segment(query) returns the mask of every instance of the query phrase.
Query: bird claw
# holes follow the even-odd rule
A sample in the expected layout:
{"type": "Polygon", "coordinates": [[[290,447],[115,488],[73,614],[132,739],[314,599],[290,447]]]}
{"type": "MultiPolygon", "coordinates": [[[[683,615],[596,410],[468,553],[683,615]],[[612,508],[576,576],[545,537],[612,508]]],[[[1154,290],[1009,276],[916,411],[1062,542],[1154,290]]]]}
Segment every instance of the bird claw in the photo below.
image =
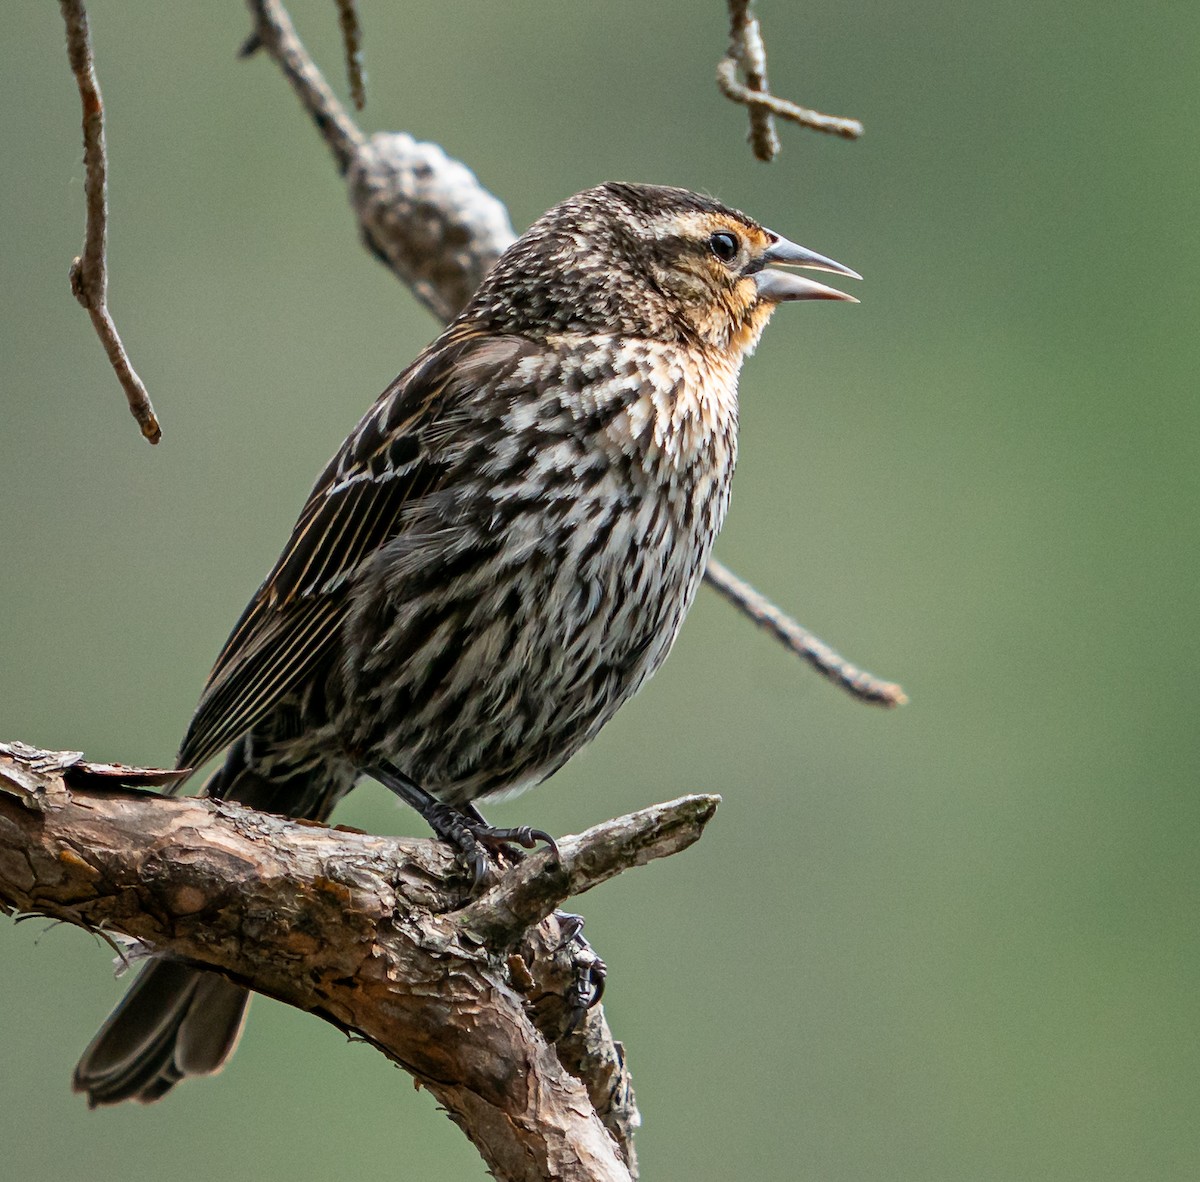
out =
{"type": "Polygon", "coordinates": [[[527,826],[511,827],[495,827],[481,821],[465,820],[458,832],[446,835],[447,839],[457,846],[473,876],[472,890],[477,892],[481,888],[490,865],[486,849],[514,863],[522,860],[524,855],[510,843],[531,851],[540,843],[545,843],[556,859],[560,857],[557,843],[547,832],[527,826]]]}
{"type": "Polygon", "coordinates": [[[557,950],[564,949],[579,936],[582,944],[588,943],[581,936],[585,923],[584,917],[574,913],[569,913],[559,910],[554,913],[558,921],[561,933],[561,938],[557,950]]]}
{"type": "Polygon", "coordinates": [[[472,893],[478,893],[489,870],[488,849],[515,863],[523,857],[510,843],[532,850],[539,842],[547,844],[556,859],[560,859],[559,849],[554,839],[547,832],[527,826],[505,828],[490,825],[473,804],[452,805],[436,798],[386,760],[367,768],[368,773],[420,813],[439,839],[455,847],[472,874],[472,893]]]}
{"type": "Polygon", "coordinates": [[[533,850],[539,842],[546,844],[557,858],[559,853],[556,841],[546,832],[526,826],[506,828],[496,827],[485,824],[476,825],[472,824],[467,826],[479,843],[506,852],[507,843],[515,843],[524,849],[533,850]]]}

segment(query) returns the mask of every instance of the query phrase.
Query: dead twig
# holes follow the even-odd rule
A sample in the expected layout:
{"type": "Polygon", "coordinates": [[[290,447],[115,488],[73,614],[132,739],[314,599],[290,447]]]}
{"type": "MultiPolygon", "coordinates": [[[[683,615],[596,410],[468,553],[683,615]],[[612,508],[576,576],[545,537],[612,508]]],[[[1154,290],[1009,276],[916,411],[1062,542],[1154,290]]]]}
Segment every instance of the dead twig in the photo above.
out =
{"type": "Polygon", "coordinates": [[[711,559],[705,576],[709,584],[782,644],[835,684],[860,700],[890,708],[904,704],[909,700],[900,685],[884,681],[856,667],[811,633],[804,629],[753,588],[720,563],[711,559]]]}
{"type": "Polygon", "coordinates": [[[107,273],[106,244],[107,222],[106,157],[103,104],[94,66],[87,15],[83,0],[59,0],[65,24],[69,62],[79,89],[83,112],[86,215],[85,241],[82,255],[72,260],[69,275],[72,293],[89,314],[144,437],[154,445],[161,439],[161,428],[145,386],[131,364],[107,306],[107,273]]]}
{"type": "Polygon", "coordinates": [[[730,42],[727,54],[719,63],[717,69],[718,87],[727,98],[749,108],[750,128],[748,138],[756,157],[763,162],[771,162],[781,149],[773,118],[777,116],[815,130],[851,139],[859,138],[865,129],[859,120],[827,115],[770,94],[766,70],[766,53],[758,20],[750,12],[750,0],[728,0],[730,19],[730,42]],[[745,80],[744,84],[738,77],[739,69],[745,80]]]}
{"type": "Polygon", "coordinates": [[[273,0],[247,0],[256,27],[241,47],[240,56],[249,58],[261,49],[265,49],[279,67],[313,120],[334,156],[340,176],[344,175],[355,156],[363,150],[367,139],[338,100],[301,42],[285,9],[273,0]]]}
{"type": "Polygon", "coordinates": [[[361,111],[365,106],[365,68],[362,46],[361,28],[355,6],[354,0],[336,0],[345,49],[347,74],[351,97],[356,109],[361,111]]]}

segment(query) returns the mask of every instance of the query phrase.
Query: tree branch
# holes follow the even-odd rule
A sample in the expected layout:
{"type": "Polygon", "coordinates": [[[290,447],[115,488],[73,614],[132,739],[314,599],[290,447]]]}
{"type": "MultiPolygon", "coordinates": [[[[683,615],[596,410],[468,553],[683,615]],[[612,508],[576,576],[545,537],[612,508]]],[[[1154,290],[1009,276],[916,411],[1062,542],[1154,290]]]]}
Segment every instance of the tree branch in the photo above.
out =
{"type": "Polygon", "coordinates": [[[76,753],[45,752],[18,744],[0,744],[0,909],[46,916],[91,930],[133,937],[155,951],[217,970],[239,983],[316,1015],[370,1042],[430,1090],[473,1141],[496,1176],[503,1179],[628,1180],[637,1173],[629,1135],[639,1120],[622,1054],[598,1008],[590,1011],[579,1030],[565,1037],[564,985],[574,974],[571,918],[550,914],[557,903],[635,865],[677,852],[697,840],[716,808],[717,797],[689,797],[611,821],[560,842],[561,866],[545,850],[505,876],[480,899],[469,901],[470,880],[447,847],[437,841],[379,837],[297,822],[211,799],[162,797],[135,786],[168,782],[177,773],[89,764],[76,753]]]}
{"type": "Polygon", "coordinates": [[[770,635],[832,682],[861,701],[890,708],[907,703],[907,695],[898,684],[887,682],[855,666],[788,616],[748,584],[723,565],[710,561],[707,573],[708,584],[741,610],[770,635]]]}
{"type": "Polygon", "coordinates": [[[339,173],[347,178],[350,199],[365,246],[398,277],[443,324],[452,319],[469,300],[492,265],[516,237],[504,204],[486,190],[464,164],[448,157],[438,144],[419,142],[405,133],[379,133],[367,138],[335,96],[300,39],[283,5],[274,0],[247,0],[256,25],[242,51],[245,56],[261,49],[280,67],[331,152],[339,173]]]}
{"type": "Polygon", "coordinates": [[[161,428],[145,386],[131,364],[107,306],[107,271],[106,248],[107,214],[107,165],[104,126],[104,109],[93,61],[87,14],[83,0],[59,0],[65,24],[69,62],[82,98],[86,211],[85,242],[82,255],[73,260],[68,274],[73,294],[89,314],[144,437],[154,445],[161,439],[161,428]]]}
{"type": "Polygon", "coordinates": [[[755,156],[763,162],[772,162],[780,150],[780,143],[774,124],[775,115],[814,130],[854,140],[863,134],[863,124],[855,119],[828,115],[777,97],[770,93],[766,70],[766,52],[758,19],[750,13],[751,0],[728,0],[730,19],[730,42],[726,56],[717,64],[717,86],[728,99],[749,107],[750,129],[748,138],[755,156]],[[737,77],[739,69],[745,78],[744,85],[737,77]]]}

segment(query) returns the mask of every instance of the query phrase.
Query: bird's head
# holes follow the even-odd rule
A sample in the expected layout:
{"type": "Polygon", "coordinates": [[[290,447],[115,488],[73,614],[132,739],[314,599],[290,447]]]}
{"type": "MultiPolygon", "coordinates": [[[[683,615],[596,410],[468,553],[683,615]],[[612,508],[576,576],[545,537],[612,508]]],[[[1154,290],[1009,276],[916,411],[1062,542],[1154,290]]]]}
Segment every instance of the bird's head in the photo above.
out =
{"type": "Polygon", "coordinates": [[[740,212],[709,198],[679,188],[610,182],[576,195],[547,212],[501,257],[465,314],[481,317],[497,330],[537,336],[566,332],[609,333],[655,340],[698,340],[711,347],[740,355],[754,346],[773,309],[783,301],[825,299],[853,301],[853,297],[801,275],[775,269],[782,265],[860,278],[847,267],[787,240],[740,212]]]}

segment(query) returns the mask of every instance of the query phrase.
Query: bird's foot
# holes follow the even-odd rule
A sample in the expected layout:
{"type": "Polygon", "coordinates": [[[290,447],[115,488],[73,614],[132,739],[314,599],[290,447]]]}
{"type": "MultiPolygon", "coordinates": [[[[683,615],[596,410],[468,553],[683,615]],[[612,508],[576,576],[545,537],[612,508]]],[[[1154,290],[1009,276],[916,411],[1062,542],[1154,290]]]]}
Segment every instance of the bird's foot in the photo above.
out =
{"type": "Polygon", "coordinates": [[[559,853],[556,841],[546,832],[529,826],[509,827],[492,827],[474,806],[468,804],[460,810],[476,842],[513,863],[519,863],[524,857],[522,850],[532,850],[540,843],[544,843],[557,858],[559,853]],[[514,848],[514,844],[522,848],[514,848]]]}
{"type": "Polygon", "coordinates": [[[607,966],[582,935],[584,921],[582,916],[559,911],[555,913],[564,934],[559,950],[570,950],[573,978],[562,996],[567,1013],[567,1022],[562,1037],[572,1034],[588,1011],[599,1003],[603,995],[607,976],[607,966]]]}
{"type": "Polygon", "coordinates": [[[486,850],[490,850],[514,862],[522,857],[509,843],[514,843],[526,849],[534,849],[539,842],[545,843],[557,858],[559,854],[557,844],[548,833],[528,826],[500,828],[489,825],[473,804],[456,807],[439,800],[389,763],[382,763],[364,769],[417,811],[431,827],[438,838],[455,847],[473,875],[472,892],[478,891],[488,871],[489,863],[486,850]]]}
{"type": "Polygon", "coordinates": [[[462,811],[443,803],[439,808],[430,810],[426,817],[439,838],[456,847],[473,876],[472,891],[479,891],[487,872],[489,864],[487,850],[510,861],[519,861],[523,855],[512,847],[512,843],[530,851],[543,842],[558,858],[558,848],[554,839],[545,832],[528,826],[510,827],[490,826],[472,805],[462,811]]]}
{"type": "MultiPolygon", "coordinates": [[[[603,994],[607,972],[605,964],[582,935],[583,921],[581,917],[557,909],[542,923],[526,931],[519,947],[508,958],[510,980],[514,988],[524,996],[535,1025],[550,1042],[559,1043],[578,1031],[588,1012],[599,1003],[603,994]]],[[[564,1064],[578,1054],[590,1054],[586,1040],[568,1051],[564,1064]]]]}

